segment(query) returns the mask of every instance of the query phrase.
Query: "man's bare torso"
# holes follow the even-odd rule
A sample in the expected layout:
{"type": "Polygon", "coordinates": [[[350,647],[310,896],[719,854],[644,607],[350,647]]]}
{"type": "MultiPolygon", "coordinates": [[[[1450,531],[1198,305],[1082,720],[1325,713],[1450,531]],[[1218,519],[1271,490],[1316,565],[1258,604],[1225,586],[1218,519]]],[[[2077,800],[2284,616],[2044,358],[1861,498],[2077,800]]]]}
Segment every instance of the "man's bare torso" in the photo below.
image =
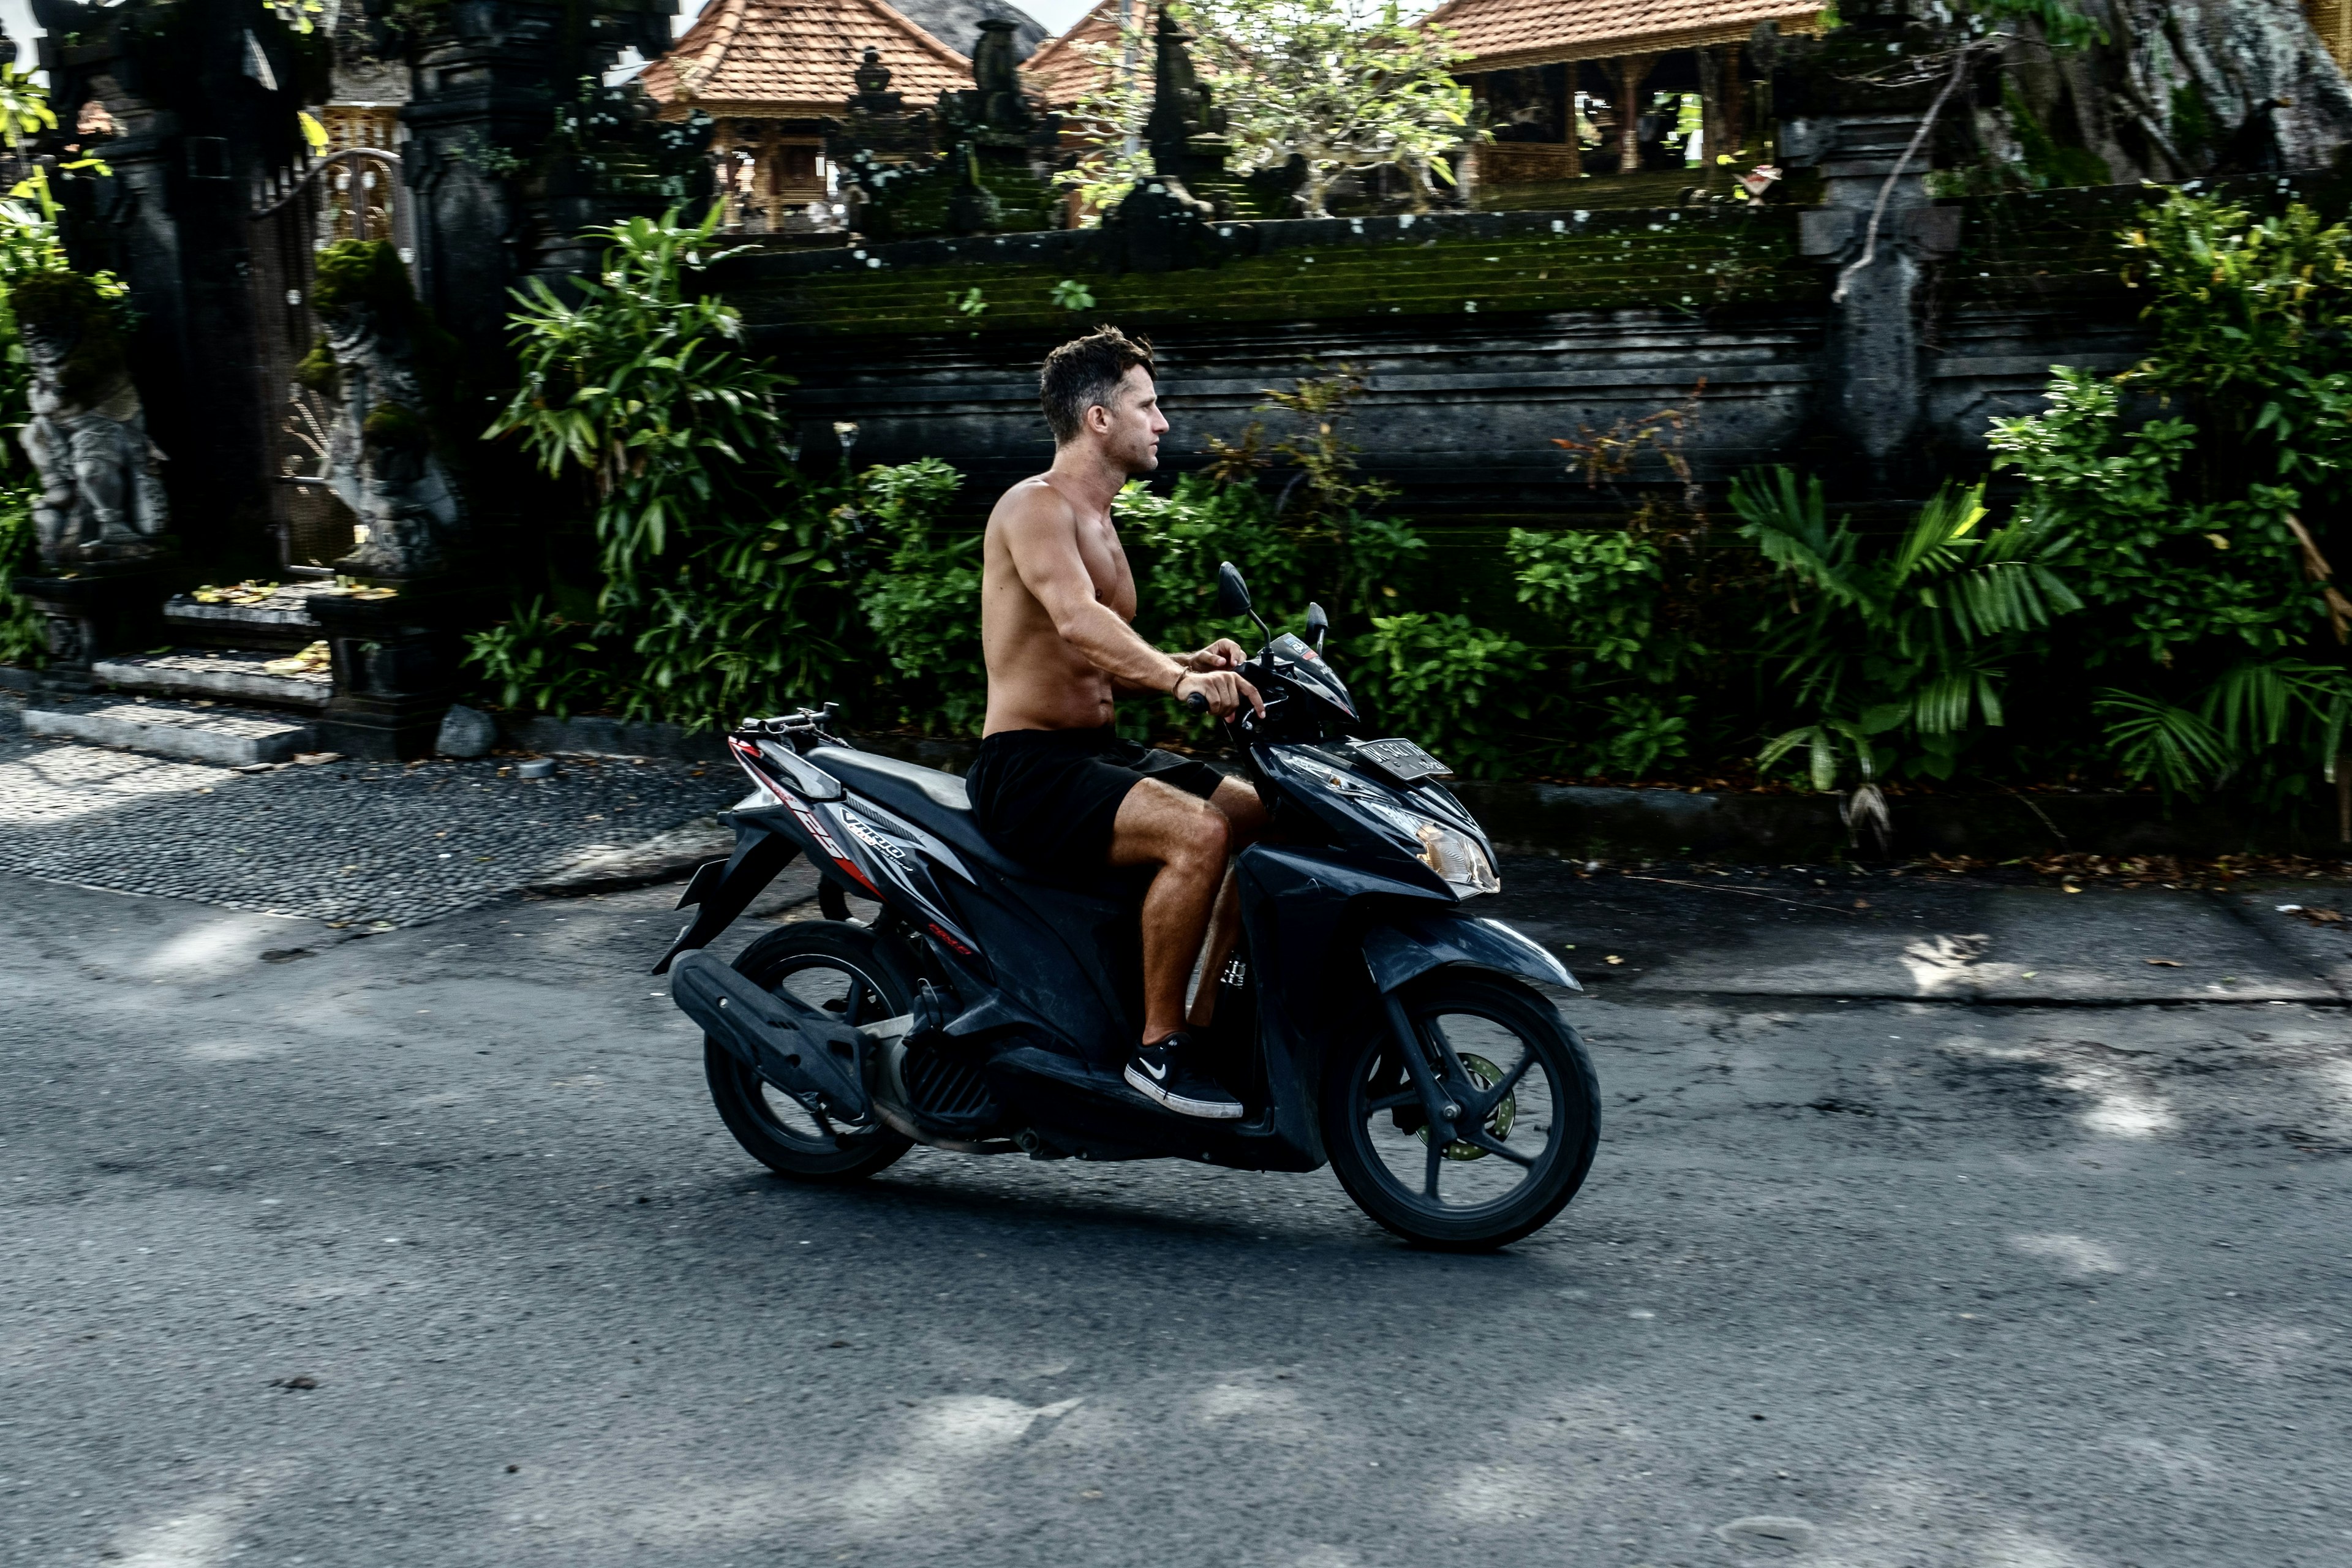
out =
{"type": "Polygon", "coordinates": [[[1024,581],[1013,561],[1014,538],[1075,534],[1077,554],[1097,602],[1129,623],[1138,610],[1135,581],[1108,510],[1083,509],[1044,475],[1016,484],[1001,499],[987,522],[983,549],[982,634],[989,691],[984,734],[1014,730],[1055,730],[1098,727],[1112,722],[1115,680],[1063,636],[1053,616],[1024,581]]]}

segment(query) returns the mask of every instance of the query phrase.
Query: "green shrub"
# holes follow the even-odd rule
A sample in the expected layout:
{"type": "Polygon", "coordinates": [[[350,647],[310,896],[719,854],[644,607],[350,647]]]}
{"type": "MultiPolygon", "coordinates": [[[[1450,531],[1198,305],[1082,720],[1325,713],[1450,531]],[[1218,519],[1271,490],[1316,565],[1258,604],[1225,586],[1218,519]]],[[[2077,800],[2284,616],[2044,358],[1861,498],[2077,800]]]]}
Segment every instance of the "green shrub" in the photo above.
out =
{"type": "Polygon", "coordinates": [[[480,673],[502,707],[566,716],[574,710],[624,706],[625,702],[593,626],[580,626],[549,611],[542,597],[517,607],[509,620],[467,637],[467,662],[480,673]]]}
{"type": "Polygon", "coordinates": [[[1378,717],[1382,732],[1413,737],[1465,777],[1494,777],[1508,772],[1516,753],[1526,749],[1541,659],[1516,638],[1475,626],[1465,616],[1415,611],[1373,618],[1367,635],[1348,644],[1343,675],[1378,717]]]}
{"type": "Polygon", "coordinates": [[[1628,533],[1574,531],[1542,532],[1513,528],[1505,551],[1514,569],[1517,599],[1562,632],[1567,646],[1598,662],[1629,671],[1636,668],[1652,640],[1654,616],[1664,575],[1664,552],[1654,542],[1628,533]]]}
{"type": "Polygon", "coordinates": [[[698,225],[637,217],[598,231],[611,240],[596,278],[577,280],[578,302],[565,302],[539,280],[517,296],[516,328],[522,384],[488,435],[519,437],[545,472],[584,476],[593,490],[603,581],[597,625],[588,632],[534,610],[472,640],[473,667],[520,689],[534,706],[594,701],[625,714],[703,727],[733,722],[746,711],[820,700],[845,665],[841,640],[853,608],[836,558],[847,525],[831,511],[838,491],[806,480],[793,466],[790,427],[776,404],[790,380],[742,352],[739,313],[688,281],[727,253],[711,250],[717,208],[698,225]]]}
{"type": "Polygon", "coordinates": [[[514,434],[548,474],[580,473],[592,480],[607,605],[638,605],[703,543],[696,535],[708,519],[732,527],[768,512],[775,488],[793,484],[792,431],[777,404],[792,380],[743,353],[740,313],[713,292],[688,283],[733,251],[711,249],[721,211],[716,205],[699,225],[682,224],[675,208],[662,219],[635,218],[593,231],[610,239],[596,277],[573,279],[579,300],[568,303],[539,279],[516,294],[515,339],[521,384],[487,434],[493,438],[514,434]]]}
{"type": "Polygon", "coordinates": [[[899,721],[957,734],[976,735],[986,709],[986,684],[980,641],[980,534],[940,540],[936,519],[961,482],[960,474],[939,458],[926,458],[897,468],[875,468],[864,476],[859,495],[836,512],[854,531],[878,539],[888,550],[883,563],[864,573],[856,587],[858,608],[898,678],[887,694],[899,721]]]}
{"type": "Polygon", "coordinates": [[[2062,716],[2071,696],[2096,715],[2105,756],[2123,775],[2195,794],[2227,784],[2275,805],[2333,776],[2352,679],[2343,669],[2342,640],[2352,626],[2352,603],[2330,584],[2338,542],[2330,524],[2352,498],[2352,376],[2340,368],[2352,318],[2352,232],[2296,202],[2270,217],[2219,198],[2172,192],[2122,237],[2157,339],[2151,356],[2115,382],[2063,367],[2054,372],[2043,414],[1993,422],[1995,466],[2015,471],[2026,485],[2018,517],[2064,539],[2053,560],[2089,608],[2051,650],[2046,700],[2062,716]],[[2143,423],[2125,397],[2137,389],[2160,395],[2167,412],[2143,423]],[[2105,683],[2085,691],[2074,674],[2089,671],[2105,683]]]}
{"type": "Polygon", "coordinates": [[[2046,523],[2026,517],[1981,535],[1983,486],[1941,488],[1901,535],[1890,541],[1864,534],[1844,519],[1830,523],[1821,485],[1782,468],[1744,475],[1732,488],[1731,503],[1743,521],[1740,531],[1781,574],[1780,591],[1764,596],[1759,662],[1798,724],[1777,734],[1759,759],[1767,768],[1801,747],[1816,788],[1831,789],[1849,759],[1866,783],[1899,761],[1912,773],[1952,777],[1959,746],[1972,727],[2004,724],[2003,688],[2026,636],[2081,605],[2052,563],[2061,545],[2046,523]]]}
{"type": "Polygon", "coordinates": [[[37,487],[0,485],[0,664],[38,667],[45,660],[47,648],[43,620],[14,589],[13,581],[17,574],[34,570],[37,563],[32,513],[37,487]]]}
{"type": "Polygon", "coordinates": [[[1139,628],[1159,646],[1193,649],[1227,637],[1255,648],[1256,626],[1249,617],[1225,617],[1216,611],[1216,586],[1220,563],[1231,560],[1242,572],[1261,616],[1278,628],[1300,624],[1311,590],[1298,533],[1276,523],[1270,500],[1255,481],[1218,484],[1200,475],[1180,477],[1169,496],[1155,495],[1142,481],[1130,481],[1115,502],[1114,514],[1129,546],[1139,552],[1143,566],[1139,593],[1139,628]]]}

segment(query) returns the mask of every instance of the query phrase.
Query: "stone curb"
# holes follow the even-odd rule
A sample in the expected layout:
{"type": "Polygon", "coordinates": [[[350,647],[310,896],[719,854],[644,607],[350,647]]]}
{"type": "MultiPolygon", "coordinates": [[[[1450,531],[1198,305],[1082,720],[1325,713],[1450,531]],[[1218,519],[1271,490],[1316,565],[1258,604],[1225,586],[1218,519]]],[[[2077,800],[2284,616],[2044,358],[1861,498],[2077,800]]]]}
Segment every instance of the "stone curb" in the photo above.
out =
{"type": "Polygon", "coordinates": [[[635,845],[594,849],[550,877],[528,885],[524,891],[550,897],[570,897],[648,886],[677,879],[709,859],[729,857],[734,847],[734,834],[711,816],[701,816],[635,845]]]}

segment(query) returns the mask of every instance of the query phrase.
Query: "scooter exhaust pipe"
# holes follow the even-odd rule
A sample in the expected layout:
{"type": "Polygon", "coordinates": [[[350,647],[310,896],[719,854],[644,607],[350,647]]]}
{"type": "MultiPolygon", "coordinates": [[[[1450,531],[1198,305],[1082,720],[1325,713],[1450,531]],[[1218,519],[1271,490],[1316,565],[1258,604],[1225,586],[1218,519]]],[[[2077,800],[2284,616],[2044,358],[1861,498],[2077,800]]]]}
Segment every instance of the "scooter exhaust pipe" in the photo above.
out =
{"type": "Polygon", "coordinates": [[[865,1081],[865,1053],[874,1038],[793,997],[766,991],[706,951],[695,950],[679,956],[670,972],[673,1001],[725,1049],[812,1110],[841,1122],[862,1123],[872,1118],[873,1104],[865,1081]]]}

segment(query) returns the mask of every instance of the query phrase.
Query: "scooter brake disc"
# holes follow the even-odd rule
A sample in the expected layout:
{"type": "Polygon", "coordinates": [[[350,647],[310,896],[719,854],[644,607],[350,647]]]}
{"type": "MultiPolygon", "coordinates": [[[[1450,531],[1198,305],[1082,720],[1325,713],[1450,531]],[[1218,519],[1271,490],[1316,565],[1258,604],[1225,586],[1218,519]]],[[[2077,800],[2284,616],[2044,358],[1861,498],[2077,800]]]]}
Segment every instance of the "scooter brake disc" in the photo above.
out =
{"type": "MultiPolygon", "coordinates": [[[[1458,1057],[1465,1072],[1475,1086],[1483,1091],[1505,1078],[1504,1071],[1485,1058],[1466,1053],[1458,1057]]],[[[1491,1113],[1486,1125],[1489,1133],[1496,1142],[1506,1141],[1516,1116],[1516,1093],[1507,1094],[1491,1113]]],[[[1444,1149],[1444,1157],[1459,1162],[1486,1158],[1489,1152],[1457,1139],[1444,1149]]],[[[1431,1133],[1425,1124],[1417,1130],[1416,1136],[1426,1145],[1431,1133]]]]}

